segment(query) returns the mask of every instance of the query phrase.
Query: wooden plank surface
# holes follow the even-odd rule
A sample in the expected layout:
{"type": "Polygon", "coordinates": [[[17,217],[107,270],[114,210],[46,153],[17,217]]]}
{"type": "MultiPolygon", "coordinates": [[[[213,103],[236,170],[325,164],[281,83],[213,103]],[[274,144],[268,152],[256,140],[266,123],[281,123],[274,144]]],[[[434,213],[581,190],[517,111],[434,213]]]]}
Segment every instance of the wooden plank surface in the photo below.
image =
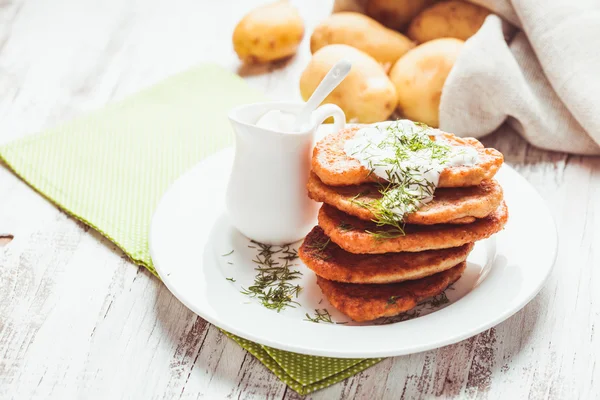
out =
{"type": "MultiPolygon", "coordinates": [[[[0,167],[0,398],[193,398],[294,399],[301,398],[250,355],[210,325],[186,309],[148,272],[131,264],[115,246],[90,229],[66,216],[4,169],[0,167]]],[[[484,140],[504,153],[508,161],[540,191],[557,221],[560,245],[556,267],[541,293],[519,313],[498,326],[465,341],[433,351],[389,359],[345,381],[307,397],[312,399],[465,397],[483,399],[530,398],[599,399],[600,315],[600,252],[600,158],[586,158],[536,150],[510,131],[500,131],[484,140]]],[[[288,62],[264,68],[240,68],[230,46],[230,34],[238,18],[261,1],[135,0],[0,0],[0,143],[18,138],[99,107],[203,61],[213,60],[243,74],[249,83],[277,99],[299,98],[298,77],[309,56],[308,43],[305,39],[299,55],[288,62]]],[[[307,23],[307,31],[330,12],[331,3],[318,0],[295,1],[307,23]]]]}

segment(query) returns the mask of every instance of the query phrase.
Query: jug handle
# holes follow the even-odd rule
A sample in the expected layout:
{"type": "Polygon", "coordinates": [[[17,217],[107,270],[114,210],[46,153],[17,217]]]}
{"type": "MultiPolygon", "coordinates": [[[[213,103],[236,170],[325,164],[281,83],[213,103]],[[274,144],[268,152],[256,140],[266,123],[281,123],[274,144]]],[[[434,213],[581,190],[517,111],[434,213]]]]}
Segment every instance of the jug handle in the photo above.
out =
{"type": "Polygon", "coordinates": [[[341,108],[334,104],[324,104],[319,107],[312,113],[311,118],[313,123],[314,131],[329,117],[333,117],[334,121],[333,125],[334,133],[345,127],[346,119],[345,115],[341,108]]]}

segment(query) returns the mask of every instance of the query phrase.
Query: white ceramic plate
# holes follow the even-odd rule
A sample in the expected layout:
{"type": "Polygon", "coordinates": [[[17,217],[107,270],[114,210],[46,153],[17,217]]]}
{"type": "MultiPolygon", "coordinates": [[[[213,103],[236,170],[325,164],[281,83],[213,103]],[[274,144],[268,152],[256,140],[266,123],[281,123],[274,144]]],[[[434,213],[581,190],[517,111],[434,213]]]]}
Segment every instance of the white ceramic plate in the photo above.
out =
{"type": "Polygon", "coordinates": [[[506,229],[490,239],[477,243],[468,260],[468,267],[462,277],[442,296],[397,319],[367,324],[348,323],[344,324],[315,323],[306,320],[306,313],[312,316],[316,310],[328,309],[334,322],[347,322],[348,318],[336,311],[324,298],[316,283],[315,275],[298,260],[294,263],[303,275],[297,282],[303,289],[298,299],[299,306],[278,312],[263,307],[257,300],[240,293],[241,288],[252,284],[255,275],[253,259],[257,252],[250,241],[232,228],[225,214],[224,196],[234,152],[228,149],[208,158],[177,180],[160,201],[153,219],[150,236],[150,250],[155,267],[169,290],[190,309],[213,324],[241,337],[276,348],[304,354],[346,358],[395,356],[423,351],[454,343],[479,333],[501,322],[518,311],[537,294],[550,272],[556,256],[557,236],[552,218],[542,199],[523,177],[508,166],[503,166],[496,176],[504,189],[510,216],[506,229]]]}

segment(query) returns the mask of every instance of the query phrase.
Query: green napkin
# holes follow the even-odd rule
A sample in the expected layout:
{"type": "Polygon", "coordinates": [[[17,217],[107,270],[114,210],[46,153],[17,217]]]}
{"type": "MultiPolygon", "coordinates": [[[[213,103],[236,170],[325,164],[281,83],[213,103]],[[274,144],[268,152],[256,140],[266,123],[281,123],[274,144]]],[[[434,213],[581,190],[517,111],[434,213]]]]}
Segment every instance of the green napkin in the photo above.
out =
{"type": "MultiPolygon", "coordinates": [[[[263,100],[264,96],[246,85],[240,77],[213,65],[204,65],[170,78],[121,102],[112,104],[99,111],[28,138],[0,147],[0,158],[19,176],[36,190],[72,216],[93,227],[116,244],[136,263],[144,266],[156,276],[149,253],[148,236],[152,214],[162,194],[175,179],[206,156],[231,144],[232,136],[226,112],[235,105],[263,100]]],[[[339,359],[307,356],[278,350],[253,343],[230,334],[225,333],[260,360],[281,379],[301,395],[338,382],[377,363],[381,359],[339,359]]]]}

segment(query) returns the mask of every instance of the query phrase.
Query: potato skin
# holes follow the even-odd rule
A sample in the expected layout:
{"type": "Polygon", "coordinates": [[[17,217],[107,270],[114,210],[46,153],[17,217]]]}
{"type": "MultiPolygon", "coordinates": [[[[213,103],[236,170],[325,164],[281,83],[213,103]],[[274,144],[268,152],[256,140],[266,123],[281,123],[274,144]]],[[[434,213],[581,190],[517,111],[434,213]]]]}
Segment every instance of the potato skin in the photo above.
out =
{"type": "Polygon", "coordinates": [[[477,5],[458,0],[451,0],[438,3],[424,10],[413,19],[408,29],[408,36],[419,43],[423,43],[435,39],[445,37],[449,37],[466,40],[477,32],[484,22],[485,18],[490,14],[490,11],[477,5]]]}
{"type": "Polygon", "coordinates": [[[425,123],[434,127],[439,127],[439,105],[442,91],[445,81],[457,58],[464,44],[462,40],[451,38],[441,38],[422,44],[411,50],[397,61],[390,72],[390,77],[396,88],[398,100],[398,111],[407,118],[425,123]]]}
{"type": "Polygon", "coordinates": [[[233,33],[233,47],[239,58],[246,63],[264,63],[288,57],[295,53],[304,35],[304,24],[297,10],[286,0],[282,0],[277,2],[258,7],[244,16],[237,25],[233,33]]]}
{"type": "Polygon", "coordinates": [[[333,44],[322,48],[315,52],[311,60],[302,74],[300,80],[300,89],[303,99],[307,100],[314,91],[320,82],[334,64],[341,59],[346,59],[352,63],[352,69],[343,82],[322,102],[337,104],[345,113],[348,121],[370,123],[386,120],[396,107],[396,90],[380,64],[369,55],[353,47],[342,44],[333,44]]]}
{"type": "Polygon", "coordinates": [[[378,21],[389,28],[400,31],[404,29],[409,23],[420,11],[433,4],[437,0],[368,0],[365,8],[366,14],[378,21]]]}
{"type": "Polygon", "coordinates": [[[310,43],[312,53],[330,44],[345,44],[356,48],[368,54],[382,64],[394,63],[409,50],[416,45],[405,36],[397,32],[387,28],[371,18],[362,14],[353,12],[341,12],[334,14],[317,26],[312,35],[310,43]]]}

